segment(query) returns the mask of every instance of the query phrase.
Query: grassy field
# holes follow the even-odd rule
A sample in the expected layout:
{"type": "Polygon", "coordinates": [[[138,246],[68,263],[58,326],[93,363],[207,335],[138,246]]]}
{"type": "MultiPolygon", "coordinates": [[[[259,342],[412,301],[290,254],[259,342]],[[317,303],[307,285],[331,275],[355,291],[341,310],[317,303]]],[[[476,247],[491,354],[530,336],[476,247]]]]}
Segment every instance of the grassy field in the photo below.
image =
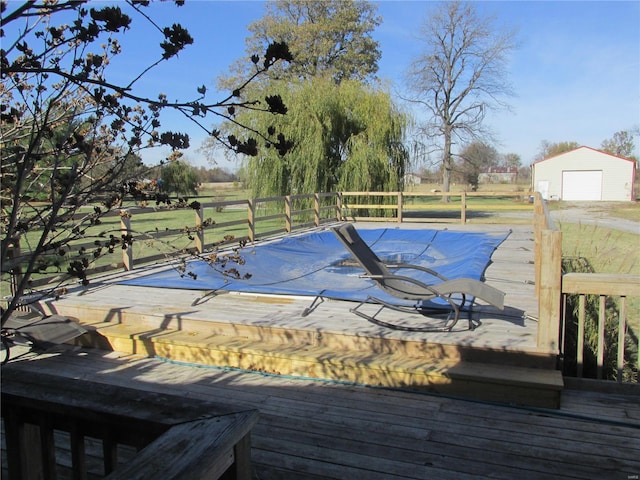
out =
{"type": "Polygon", "coordinates": [[[563,236],[563,255],[571,257],[583,257],[589,260],[595,271],[599,273],[611,273],[640,274],[640,239],[638,235],[627,232],[605,228],[595,225],[563,223],[561,229],[563,236]]]}

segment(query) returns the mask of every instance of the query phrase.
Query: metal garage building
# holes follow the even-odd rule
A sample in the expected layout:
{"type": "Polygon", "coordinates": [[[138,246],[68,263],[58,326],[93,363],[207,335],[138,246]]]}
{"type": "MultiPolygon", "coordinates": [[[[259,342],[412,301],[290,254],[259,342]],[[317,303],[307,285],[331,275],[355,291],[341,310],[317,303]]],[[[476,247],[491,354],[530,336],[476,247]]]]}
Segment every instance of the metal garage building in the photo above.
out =
{"type": "Polygon", "coordinates": [[[533,163],[532,168],[532,184],[535,191],[539,191],[544,198],[550,200],[581,201],[634,201],[635,197],[633,189],[636,165],[635,160],[618,157],[607,153],[583,146],[571,151],[533,163]]]}

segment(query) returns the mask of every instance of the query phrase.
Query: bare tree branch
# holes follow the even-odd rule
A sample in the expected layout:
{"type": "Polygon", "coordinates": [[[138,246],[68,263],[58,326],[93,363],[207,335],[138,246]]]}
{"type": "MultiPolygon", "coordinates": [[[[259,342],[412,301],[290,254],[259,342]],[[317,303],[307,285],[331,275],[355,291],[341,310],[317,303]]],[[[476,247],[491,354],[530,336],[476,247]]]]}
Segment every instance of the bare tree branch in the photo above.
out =
{"type": "Polygon", "coordinates": [[[431,141],[440,140],[444,143],[442,162],[443,166],[443,191],[448,192],[453,161],[452,146],[459,140],[481,137],[486,132],[482,124],[486,114],[491,109],[508,107],[503,99],[512,93],[507,80],[506,65],[509,53],[515,48],[515,33],[511,31],[500,31],[493,28],[492,19],[479,18],[473,4],[467,4],[455,1],[440,4],[424,24],[422,35],[425,45],[424,52],[413,62],[409,75],[410,86],[415,96],[412,101],[424,106],[431,126],[426,131],[436,130],[437,134],[432,136],[431,141]]]}

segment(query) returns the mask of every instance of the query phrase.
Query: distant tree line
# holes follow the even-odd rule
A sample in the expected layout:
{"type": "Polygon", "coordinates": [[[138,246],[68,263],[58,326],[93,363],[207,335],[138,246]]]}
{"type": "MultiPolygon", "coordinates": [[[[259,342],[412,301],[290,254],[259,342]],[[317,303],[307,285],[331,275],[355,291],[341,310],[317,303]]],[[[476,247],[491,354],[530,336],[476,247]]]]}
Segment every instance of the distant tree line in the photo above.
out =
{"type": "Polygon", "coordinates": [[[195,169],[196,171],[197,181],[200,183],[208,183],[231,182],[236,182],[240,180],[238,173],[230,171],[224,168],[219,167],[207,168],[202,166],[195,169]]]}

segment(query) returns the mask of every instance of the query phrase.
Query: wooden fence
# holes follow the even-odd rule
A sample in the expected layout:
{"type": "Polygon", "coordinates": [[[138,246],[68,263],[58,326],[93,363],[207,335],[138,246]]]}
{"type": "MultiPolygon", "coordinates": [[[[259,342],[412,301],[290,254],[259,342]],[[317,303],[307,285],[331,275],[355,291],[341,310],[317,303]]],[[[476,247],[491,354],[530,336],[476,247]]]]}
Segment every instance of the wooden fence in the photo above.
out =
{"type": "MultiPolygon", "coordinates": [[[[317,227],[323,224],[342,220],[357,221],[434,221],[429,215],[439,214],[439,221],[452,221],[451,213],[459,212],[459,220],[463,225],[468,221],[467,211],[495,211],[497,206],[472,205],[468,198],[497,197],[514,198],[514,204],[506,206],[509,210],[532,211],[533,205],[521,200],[527,195],[515,192],[499,193],[485,192],[435,193],[387,192],[332,192],[241,200],[209,202],[199,204],[187,226],[179,231],[162,229],[161,220],[153,231],[143,231],[136,223],[136,217],[164,213],[169,209],[162,207],[143,207],[133,206],[105,214],[104,219],[119,217],[120,227],[118,234],[124,237],[131,236],[137,242],[162,242],[181,233],[193,238],[192,245],[180,251],[160,252],[143,248],[139,255],[134,255],[134,247],[123,248],[121,260],[91,267],[87,272],[89,276],[119,269],[130,270],[137,265],[147,264],[185,253],[201,254],[208,250],[242,242],[251,242],[281,234],[289,234],[302,229],[317,227]],[[438,200],[445,197],[452,201],[445,203],[438,200]],[[442,218],[443,212],[448,218],[442,218]]],[[[31,287],[36,288],[65,281],[72,277],[64,275],[40,275],[32,280],[31,287]]],[[[95,248],[94,242],[74,244],[74,250],[84,249],[88,252],[95,248]]],[[[20,258],[20,245],[15,245],[13,251],[14,257],[20,258]]],[[[174,211],[185,211],[190,209],[185,206],[174,211]]]]}
{"type": "Polygon", "coordinates": [[[529,202],[529,195],[521,192],[362,192],[341,192],[342,202],[342,207],[340,211],[340,218],[356,221],[396,221],[400,223],[405,221],[416,222],[422,221],[427,222],[434,221],[434,214],[438,214],[437,221],[443,221],[443,213],[449,212],[454,213],[459,212],[459,223],[464,224],[468,222],[468,212],[489,211],[493,213],[503,209],[512,211],[516,210],[531,211],[533,206],[529,202]],[[472,202],[473,199],[488,198],[498,198],[512,198],[514,201],[511,205],[499,206],[494,205],[490,207],[472,202]]]}

